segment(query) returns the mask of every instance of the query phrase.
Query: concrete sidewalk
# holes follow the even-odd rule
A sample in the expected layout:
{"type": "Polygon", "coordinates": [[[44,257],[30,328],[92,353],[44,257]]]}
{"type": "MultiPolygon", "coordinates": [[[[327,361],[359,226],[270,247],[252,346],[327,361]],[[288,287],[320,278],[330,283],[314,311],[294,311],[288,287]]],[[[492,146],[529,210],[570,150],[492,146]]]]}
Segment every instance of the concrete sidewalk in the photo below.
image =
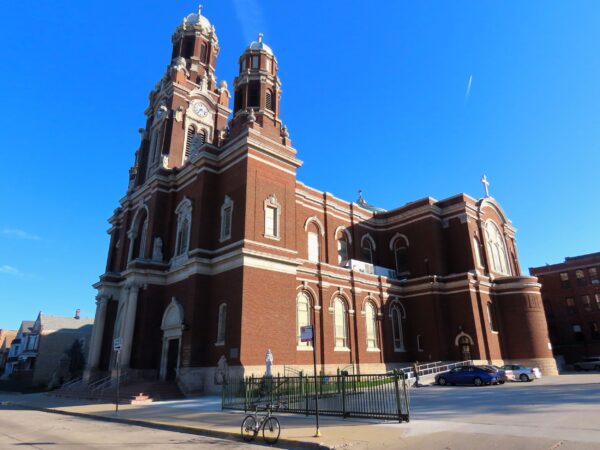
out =
{"type": "MultiPolygon", "coordinates": [[[[115,404],[100,403],[55,397],[44,394],[16,395],[0,395],[0,403],[18,407],[93,418],[169,430],[230,439],[241,440],[240,433],[241,423],[246,414],[242,412],[221,411],[220,397],[191,398],[186,400],[167,402],[158,402],[145,405],[119,405],[119,413],[115,413],[115,404]]],[[[337,448],[351,446],[360,448],[360,444],[366,443],[365,431],[375,425],[384,423],[380,421],[360,420],[320,417],[321,438],[315,438],[315,417],[289,414],[276,414],[282,426],[280,440],[277,447],[286,448],[337,448]]],[[[402,437],[403,429],[397,422],[388,422],[389,427],[377,431],[383,441],[396,442],[402,437]]],[[[259,435],[256,441],[261,442],[263,437],[259,435]]]]}
{"type": "MultiPolygon", "coordinates": [[[[508,383],[502,386],[468,387],[443,387],[431,386],[411,390],[411,423],[404,423],[321,417],[322,438],[314,438],[315,418],[299,415],[277,414],[282,426],[279,448],[292,448],[419,449],[431,450],[500,448],[548,450],[552,448],[586,450],[600,448],[600,374],[580,374],[546,378],[530,383],[508,383]]],[[[240,428],[244,412],[221,412],[219,397],[207,397],[149,404],[121,406],[117,416],[113,404],[100,404],[39,394],[23,395],[0,395],[0,402],[10,402],[16,406],[115,421],[176,431],[240,440],[240,428]]]]}

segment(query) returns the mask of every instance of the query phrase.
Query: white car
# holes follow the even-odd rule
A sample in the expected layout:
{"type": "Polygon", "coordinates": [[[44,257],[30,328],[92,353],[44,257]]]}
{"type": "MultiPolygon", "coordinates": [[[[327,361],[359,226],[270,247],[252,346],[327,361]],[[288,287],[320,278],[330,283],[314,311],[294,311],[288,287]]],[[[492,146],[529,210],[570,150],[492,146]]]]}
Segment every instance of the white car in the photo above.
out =
{"type": "Polygon", "coordinates": [[[574,369],[578,371],[585,370],[600,370],[600,357],[586,357],[581,360],[573,365],[574,369]]]}
{"type": "Polygon", "coordinates": [[[520,365],[508,364],[510,365],[505,365],[501,368],[505,371],[508,380],[515,381],[533,381],[534,379],[538,379],[542,377],[541,371],[537,367],[531,368],[524,366],[520,365]]]}

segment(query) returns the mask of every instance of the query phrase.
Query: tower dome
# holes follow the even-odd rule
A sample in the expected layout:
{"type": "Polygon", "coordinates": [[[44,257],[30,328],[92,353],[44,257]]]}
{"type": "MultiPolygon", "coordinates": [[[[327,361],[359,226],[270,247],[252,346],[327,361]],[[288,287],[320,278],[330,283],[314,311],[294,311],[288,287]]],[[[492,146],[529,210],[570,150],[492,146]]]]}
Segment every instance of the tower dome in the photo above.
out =
{"type": "Polygon", "coordinates": [[[197,13],[192,13],[183,18],[183,24],[186,28],[189,27],[196,27],[205,28],[206,30],[210,30],[212,26],[210,22],[206,17],[202,15],[202,5],[199,5],[197,13]]]}
{"type": "Polygon", "coordinates": [[[247,48],[246,51],[264,51],[269,55],[274,56],[272,49],[267,45],[263,42],[263,34],[259,32],[257,39],[257,40],[251,42],[247,48]]]}

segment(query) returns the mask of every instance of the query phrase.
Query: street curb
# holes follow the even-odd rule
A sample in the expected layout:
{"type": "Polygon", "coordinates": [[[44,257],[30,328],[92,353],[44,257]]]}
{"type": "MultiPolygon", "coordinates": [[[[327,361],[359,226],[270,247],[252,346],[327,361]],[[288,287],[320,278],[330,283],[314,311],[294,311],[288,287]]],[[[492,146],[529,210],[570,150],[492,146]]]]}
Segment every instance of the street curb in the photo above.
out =
{"type": "MultiPolygon", "coordinates": [[[[160,430],[178,432],[222,439],[239,442],[244,442],[237,433],[202,428],[198,428],[181,425],[174,425],[144,421],[142,420],[102,416],[91,414],[68,411],[50,408],[39,407],[11,402],[3,402],[2,405],[15,407],[68,416],[85,418],[93,420],[131,425],[160,430]]],[[[331,450],[332,447],[320,443],[306,442],[280,438],[275,446],[269,446],[258,438],[252,443],[274,448],[303,449],[308,449],[331,450]]]]}

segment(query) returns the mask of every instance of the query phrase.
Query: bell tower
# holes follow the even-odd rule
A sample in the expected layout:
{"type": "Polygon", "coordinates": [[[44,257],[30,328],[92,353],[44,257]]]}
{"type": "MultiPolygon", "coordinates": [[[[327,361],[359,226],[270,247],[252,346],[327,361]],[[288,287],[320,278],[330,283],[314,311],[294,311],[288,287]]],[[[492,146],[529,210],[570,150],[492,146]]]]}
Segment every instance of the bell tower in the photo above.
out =
{"type": "Polygon", "coordinates": [[[221,146],[226,138],[230,96],[226,82],[222,80],[218,85],[215,70],[219,46],[218,39],[214,27],[207,18],[202,15],[201,5],[197,12],[187,15],[176,29],[172,37],[172,59],[165,73],[149,96],[149,105],[145,112],[147,117],[145,129],[140,129],[141,137],[141,144],[136,154],[135,164],[130,171],[129,190],[135,189],[161,170],[179,168],[190,162],[199,152],[221,146]]]}
{"type": "Polygon", "coordinates": [[[279,107],[281,91],[281,83],[277,73],[278,65],[277,60],[271,48],[263,42],[263,36],[261,32],[256,40],[250,43],[238,60],[239,64],[239,73],[234,82],[234,114],[231,124],[231,136],[238,135],[247,123],[254,123],[258,125],[262,134],[277,140],[285,140],[284,145],[291,145],[286,128],[281,124],[279,107]]]}

